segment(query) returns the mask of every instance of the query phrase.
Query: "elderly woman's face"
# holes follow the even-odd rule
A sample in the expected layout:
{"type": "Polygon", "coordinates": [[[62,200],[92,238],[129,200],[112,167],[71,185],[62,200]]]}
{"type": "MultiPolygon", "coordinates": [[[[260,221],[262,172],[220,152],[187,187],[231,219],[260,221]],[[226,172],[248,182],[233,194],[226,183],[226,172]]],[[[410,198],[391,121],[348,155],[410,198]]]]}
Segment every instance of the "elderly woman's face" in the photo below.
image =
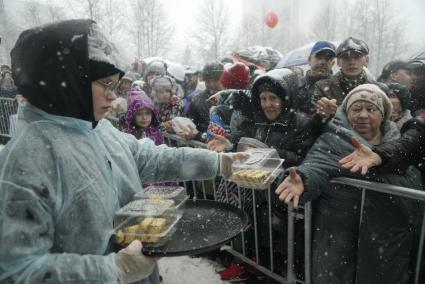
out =
{"type": "Polygon", "coordinates": [[[357,132],[365,139],[369,142],[375,138],[379,135],[380,137],[380,127],[383,121],[382,115],[378,108],[373,104],[369,102],[363,101],[359,101],[352,104],[348,110],[347,117],[350,124],[356,132],[357,132]]]}

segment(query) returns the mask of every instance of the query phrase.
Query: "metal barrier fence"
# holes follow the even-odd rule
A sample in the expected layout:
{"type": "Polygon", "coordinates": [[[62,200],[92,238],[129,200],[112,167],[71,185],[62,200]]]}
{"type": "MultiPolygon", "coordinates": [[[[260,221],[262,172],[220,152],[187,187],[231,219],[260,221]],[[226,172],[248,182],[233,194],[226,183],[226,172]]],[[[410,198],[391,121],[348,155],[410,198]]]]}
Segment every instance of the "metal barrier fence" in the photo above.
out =
{"type": "MultiPolygon", "coordinates": [[[[253,267],[257,270],[280,283],[304,283],[308,284],[312,283],[311,274],[312,213],[311,203],[307,203],[299,210],[294,210],[291,204],[287,206],[287,228],[285,228],[287,235],[286,243],[287,247],[286,259],[276,259],[286,264],[286,270],[280,271],[276,271],[274,267],[275,260],[273,242],[275,235],[273,228],[271,196],[270,187],[265,193],[267,196],[267,213],[269,252],[269,256],[268,263],[264,263],[264,259],[260,259],[259,236],[258,228],[260,223],[257,217],[258,204],[256,202],[256,194],[257,190],[250,189],[252,196],[252,223],[254,240],[247,239],[247,232],[241,232],[241,248],[236,248],[234,240],[230,245],[223,246],[222,249],[228,252],[253,267]],[[296,220],[302,220],[304,233],[304,279],[300,278],[296,274],[294,237],[296,220]],[[247,246],[251,246],[254,252],[250,255],[248,251],[247,246]]],[[[365,197],[365,191],[370,190],[387,194],[395,195],[416,200],[425,201],[425,192],[408,188],[367,181],[341,177],[332,179],[331,182],[350,186],[363,190],[360,217],[361,219],[365,197]]],[[[0,98],[0,138],[4,137],[9,138],[13,135],[13,118],[10,117],[16,114],[18,104],[15,99],[4,98],[0,98]]],[[[194,198],[201,197],[205,199],[217,199],[217,191],[215,179],[211,181],[202,181],[199,190],[199,184],[193,181],[185,183],[185,188],[192,188],[194,198]],[[212,186],[212,192],[208,189],[212,186]]],[[[186,146],[198,148],[206,148],[206,144],[192,140],[187,140],[177,135],[166,133],[164,135],[168,145],[175,146],[186,146]]],[[[419,240],[418,253],[416,258],[415,275],[414,283],[418,284],[420,280],[420,272],[425,236],[425,214],[423,215],[419,240]]],[[[241,190],[249,190],[237,187],[238,205],[242,209],[241,190]]],[[[116,126],[118,122],[118,119],[108,118],[116,126]]],[[[227,181],[225,185],[226,196],[228,196],[227,181]]]]}
{"type": "MultiPolygon", "coordinates": [[[[258,271],[264,274],[280,283],[311,283],[310,272],[311,262],[310,258],[311,252],[311,204],[307,203],[299,210],[294,210],[291,204],[287,207],[287,223],[286,227],[282,228],[286,235],[286,241],[283,236],[282,242],[286,242],[286,256],[275,257],[274,241],[277,237],[273,229],[271,194],[270,187],[267,191],[261,190],[261,192],[267,196],[267,209],[265,210],[267,215],[267,224],[262,224],[258,217],[257,211],[261,209],[257,203],[256,196],[259,191],[252,189],[245,189],[237,187],[238,205],[242,210],[241,190],[247,190],[251,191],[252,199],[252,212],[247,212],[251,217],[254,237],[250,239],[248,236],[249,232],[241,232],[239,245],[236,249],[236,241],[232,241],[230,245],[226,245],[221,248],[246,263],[253,267],[258,271]],[[303,228],[305,237],[304,246],[304,279],[296,276],[295,269],[295,249],[294,245],[295,225],[295,220],[300,220],[304,221],[303,228]],[[269,248],[267,253],[268,259],[262,258],[260,251],[259,226],[265,225],[268,227],[267,240],[269,248]],[[279,272],[276,262],[283,264],[279,272]],[[247,247],[253,249],[250,254],[247,247]]],[[[212,199],[217,200],[217,189],[216,180],[204,181],[197,183],[193,181],[185,183],[185,187],[192,189],[194,198],[212,199]],[[207,183],[212,189],[212,193],[207,190],[207,183]]],[[[179,147],[186,146],[198,148],[206,148],[206,144],[192,140],[187,140],[177,135],[164,133],[165,139],[168,145],[179,147]]],[[[221,202],[229,202],[228,182],[225,182],[225,195],[228,199],[221,202]]],[[[260,241],[264,242],[264,238],[260,241]]]]}
{"type": "MultiPolygon", "coordinates": [[[[366,190],[367,190],[409,198],[414,200],[425,201],[425,192],[418,190],[397,186],[387,184],[354,179],[350,178],[341,177],[339,178],[335,178],[330,181],[333,183],[352,186],[362,190],[362,196],[360,216],[360,221],[362,215],[365,199],[365,194],[366,190]]],[[[414,283],[418,284],[420,280],[420,272],[423,253],[425,234],[425,211],[422,218],[422,222],[419,240],[418,250],[416,259],[414,283]]]]}
{"type": "Polygon", "coordinates": [[[0,136],[1,142],[6,142],[12,137],[16,130],[15,128],[16,122],[16,115],[18,104],[15,99],[7,98],[0,97],[0,136]]]}
{"type": "MultiPolygon", "coordinates": [[[[312,283],[311,274],[312,261],[311,257],[312,231],[312,210],[311,203],[305,204],[302,211],[294,211],[292,204],[288,204],[287,218],[288,218],[286,231],[287,233],[287,249],[286,270],[282,273],[277,273],[272,266],[275,260],[273,253],[273,245],[274,233],[272,229],[271,192],[270,187],[267,191],[268,199],[267,210],[268,214],[269,236],[268,235],[270,247],[269,254],[270,259],[268,265],[260,262],[259,257],[258,221],[256,212],[257,208],[255,197],[256,190],[252,189],[253,203],[252,225],[254,229],[255,238],[252,245],[255,247],[255,260],[251,259],[247,253],[245,244],[246,236],[246,232],[241,232],[242,245],[242,249],[236,249],[233,242],[229,245],[224,246],[221,248],[268,276],[281,283],[304,283],[308,284],[312,283]],[[303,220],[304,238],[304,279],[302,279],[295,274],[297,268],[294,261],[295,253],[294,239],[295,227],[294,229],[295,220],[303,220]]],[[[363,212],[365,197],[365,191],[370,190],[387,194],[396,195],[403,197],[421,201],[425,201],[425,192],[417,190],[392,185],[349,178],[342,177],[333,179],[329,182],[351,186],[355,190],[359,189],[363,191],[362,197],[361,208],[359,216],[360,220],[363,212]]],[[[418,284],[420,280],[420,274],[425,235],[425,214],[424,214],[420,233],[418,250],[416,260],[414,284],[418,284]]],[[[206,145],[197,141],[189,141],[176,135],[165,133],[166,141],[168,141],[168,145],[177,146],[186,146],[202,148],[206,148],[206,145]]],[[[209,197],[205,190],[205,182],[203,180],[201,197],[205,199],[209,197]]],[[[212,198],[216,199],[217,196],[215,183],[212,181],[214,192],[212,198]]],[[[194,182],[191,182],[194,189],[194,196],[199,196],[194,182]]],[[[240,199],[242,189],[238,187],[237,190],[240,199]]],[[[239,198],[239,206],[241,209],[241,201],[239,198]]]]}

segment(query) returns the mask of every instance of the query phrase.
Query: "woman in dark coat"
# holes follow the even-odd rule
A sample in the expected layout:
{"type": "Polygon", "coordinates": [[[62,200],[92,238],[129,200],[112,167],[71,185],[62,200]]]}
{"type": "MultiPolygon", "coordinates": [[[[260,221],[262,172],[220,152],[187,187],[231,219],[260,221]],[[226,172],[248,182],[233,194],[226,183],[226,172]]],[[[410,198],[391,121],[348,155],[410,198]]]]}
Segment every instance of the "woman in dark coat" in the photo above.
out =
{"type": "MultiPolygon", "coordinates": [[[[340,158],[352,152],[354,148],[351,143],[351,137],[355,137],[367,145],[377,145],[398,139],[399,135],[397,127],[388,120],[391,113],[391,103],[384,93],[375,85],[365,84],[354,89],[348,94],[333,120],[327,125],[325,133],[319,137],[302,164],[296,170],[292,169],[290,174],[276,190],[280,200],[287,202],[294,200],[295,207],[300,197],[302,203],[316,199],[314,217],[312,262],[314,283],[406,283],[409,278],[409,258],[413,248],[414,229],[417,225],[420,210],[417,202],[390,195],[374,192],[366,192],[362,223],[360,224],[361,191],[348,186],[330,184],[329,180],[335,177],[346,176],[350,174],[341,170],[338,163],[340,158]]],[[[418,169],[408,168],[403,176],[393,174],[373,173],[367,177],[375,181],[417,189],[421,189],[421,177],[418,169]]]]}
{"type": "MultiPolygon", "coordinates": [[[[241,137],[255,138],[270,147],[276,149],[279,155],[284,161],[283,166],[284,168],[300,164],[317,137],[320,135],[322,128],[309,115],[299,112],[294,112],[292,108],[293,98],[298,94],[296,74],[288,69],[274,69],[260,76],[254,82],[251,91],[251,116],[253,120],[245,122],[240,132],[232,138],[235,146],[241,137]]],[[[286,232],[287,212],[286,208],[273,194],[271,199],[272,211],[272,221],[275,234],[273,238],[275,251],[281,254],[275,256],[275,259],[285,259],[281,256],[286,254],[286,232]]],[[[256,191],[257,213],[260,235],[260,246],[264,247],[264,251],[268,252],[268,226],[267,191],[256,191]]],[[[209,149],[221,151],[230,146],[231,142],[224,138],[216,136],[209,144],[209,149]]]]}

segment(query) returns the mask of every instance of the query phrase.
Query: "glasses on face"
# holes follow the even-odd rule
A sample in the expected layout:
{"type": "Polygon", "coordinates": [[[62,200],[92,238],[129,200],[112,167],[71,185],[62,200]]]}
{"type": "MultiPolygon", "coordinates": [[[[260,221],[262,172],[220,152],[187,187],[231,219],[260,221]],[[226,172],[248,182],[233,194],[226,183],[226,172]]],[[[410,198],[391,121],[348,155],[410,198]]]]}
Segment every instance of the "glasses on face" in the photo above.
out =
{"type": "Polygon", "coordinates": [[[118,88],[119,84],[119,80],[118,82],[109,81],[107,82],[100,80],[94,81],[101,85],[104,89],[105,94],[106,92],[117,93],[118,88]]]}

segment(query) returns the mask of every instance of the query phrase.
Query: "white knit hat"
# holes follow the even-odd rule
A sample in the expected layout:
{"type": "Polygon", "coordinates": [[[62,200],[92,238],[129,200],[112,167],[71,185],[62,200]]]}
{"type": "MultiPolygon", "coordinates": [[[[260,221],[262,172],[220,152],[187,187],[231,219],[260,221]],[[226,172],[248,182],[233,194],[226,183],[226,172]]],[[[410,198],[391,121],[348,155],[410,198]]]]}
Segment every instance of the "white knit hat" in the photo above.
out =
{"type": "Polygon", "coordinates": [[[359,101],[365,101],[374,104],[380,111],[384,119],[384,120],[388,120],[391,114],[392,110],[392,106],[391,102],[387,96],[377,85],[371,84],[364,84],[360,85],[349,92],[345,98],[342,104],[343,109],[347,112],[351,105],[359,101]]]}

